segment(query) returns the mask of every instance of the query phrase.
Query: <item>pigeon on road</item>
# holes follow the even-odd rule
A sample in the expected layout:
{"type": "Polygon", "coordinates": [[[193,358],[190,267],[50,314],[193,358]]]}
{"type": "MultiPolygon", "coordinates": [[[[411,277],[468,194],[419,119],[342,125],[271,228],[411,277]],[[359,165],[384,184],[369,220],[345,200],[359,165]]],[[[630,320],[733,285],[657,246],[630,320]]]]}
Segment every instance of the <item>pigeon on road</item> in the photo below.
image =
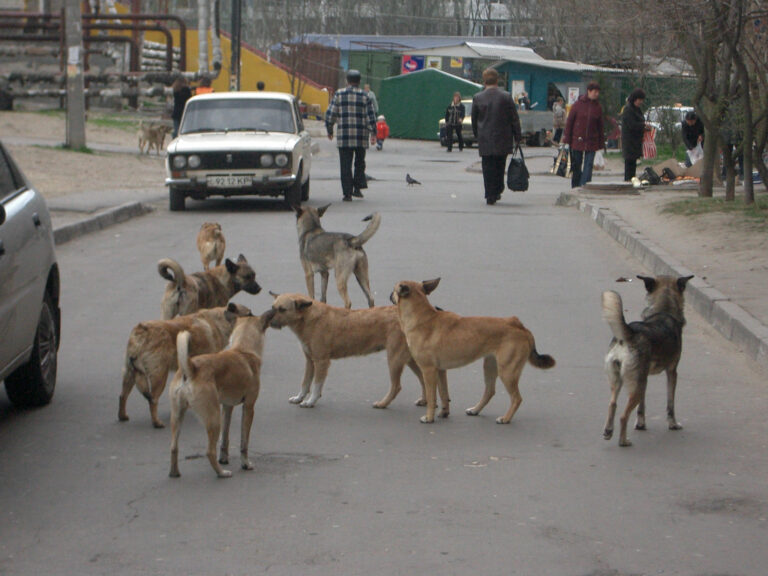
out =
{"type": "Polygon", "coordinates": [[[406,177],[406,181],[409,186],[414,185],[414,184],[421,185],[421,182],[418,181],[413,178],[407,172],[406,177]]]}

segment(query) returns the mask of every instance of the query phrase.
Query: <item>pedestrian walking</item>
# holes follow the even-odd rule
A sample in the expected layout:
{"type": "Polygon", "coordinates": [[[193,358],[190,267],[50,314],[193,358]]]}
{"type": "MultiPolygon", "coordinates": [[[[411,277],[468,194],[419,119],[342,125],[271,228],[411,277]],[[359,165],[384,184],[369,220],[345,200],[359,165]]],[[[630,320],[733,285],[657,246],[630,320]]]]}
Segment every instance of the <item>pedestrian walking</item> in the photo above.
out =
{"type": "Polygon", "coordinates": [[[334,138],[334,125],[338,124],[336,137],[339,153],[341,182],[344,201],[351,201],[352,197],[363,198],[361,190],[367,188],[365,155],[370,141],[376,143],[376,118],[373,106],[367,92],[360,88],[361,75],[359,71],[352,69],[347,72],[347,86],[335,93],[325,115],[325,120],[329,141],[334,138]]]}
{"type": "Polygon", "coordinates": [[[644,132],[650,128],[646,123],[641,107],[646,96],[644,90],[637,88],[629,96],[621,114],[621,141],[622,155],[624,159],[624,181],[630,181],[636,176],[637,162],[643,156],[642,147],[644,132]]]}
{"type": "Polygon", "coordinates": [[[385,139],[389,137],[389,127],[386,122],[386,119],[384,115],[379,115],[377,119],[376,128],[376,147],[378,151],[382,150],[385,139]]]}
{"type": "Polygon", "coordinates": [[[365,84],[363,89],[367,94],[372,103],[374,111],[374,115],[378,115],[379,109],[377,99],[375,94],[372,90],[369,84],[365,84]]]}
{"type": "Polygon", "coordinates": [[[447,145],[447,152],[451,152],[453,144],[453,135],[455,133],[459,148],[459,151],[463,151],[464,143],[462,132],[463,122],[466,112],[465,107],[461,102],[461,95],[458,91],[454,93],[452,101],[446,109],[445,118],[445,133],[447,145]]]}
{"type": "Polygon", "coordinates": [[[180,124],[183,114],[186,102],[192,95],[189,83],[185,77],[179,76],[174,81],[172,85],[173,97],[173,109],[171,115],[173,125],[172,138],[176,138],[178,135],[180,124]]]}
{"type": "Polygon", "coordinates": [[[553,116],[553,127],[554,133],[553,142],[559,146],[565,126],[567,113],[563,97],[558,96],[552,106],[553,116]]]}
{"type": "Polygon", "coordinates": [[[572,177],[571,184],[572,188],[583,186],[591,180],[596,150],[605,149],[605,145],[602,107],[599,102],[600,86],[595,82],[590,82],[587,86],[587,95],[581,95],[573,105],[567,117],[563,140],[564,144],[570,148],[572,171],[572,177]]]}
{"type": "Polygon", "coordinates": [[[498,86],[498,70],[488,67],[483,73],[484,90],[474,95],[471,115],[472,127],[478,146],[478,151],[481,158],[486,204],[493,205],[500,198],[505,186],[504,177],[506,158],[519,145],[521,138],[521,128],[518,114],[512,95],[498,86]]]}

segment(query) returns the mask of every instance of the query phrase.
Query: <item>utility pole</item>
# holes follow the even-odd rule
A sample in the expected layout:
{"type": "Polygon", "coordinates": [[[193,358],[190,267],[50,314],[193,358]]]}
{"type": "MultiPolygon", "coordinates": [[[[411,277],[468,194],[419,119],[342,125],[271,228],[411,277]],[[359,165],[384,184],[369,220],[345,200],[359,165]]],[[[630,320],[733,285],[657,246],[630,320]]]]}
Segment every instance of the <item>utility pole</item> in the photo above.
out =
{"type": "Polygon", "coordinates": [[[79,0],[66,0],[64,12],[66,55],[66,100],[67,104],[66,119],[66,147],[73,149],[79,149],[85,147],[86,143],[85,134],[85,100],[84,91],[81,8],[79,0]]]}
{"type": "Polygon", "coordinates": [[[240,72],[241,50],[241,18],[242,0],[232,0],[231,29],[231,58],[230,81],[230,91],[240,91],[240,72]]]}

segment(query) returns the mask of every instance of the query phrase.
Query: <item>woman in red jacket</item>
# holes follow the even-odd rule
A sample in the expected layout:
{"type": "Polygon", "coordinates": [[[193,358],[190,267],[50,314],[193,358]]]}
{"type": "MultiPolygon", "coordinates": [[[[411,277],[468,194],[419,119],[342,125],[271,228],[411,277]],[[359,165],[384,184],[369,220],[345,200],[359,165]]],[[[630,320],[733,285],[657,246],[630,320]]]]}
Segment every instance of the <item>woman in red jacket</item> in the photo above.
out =
{"type": "Polygon", "coordinates": [[[596,151],[605,148],[603,117],[602,107],[599,102],[600,86],[595,82],[590,82],[587,86],[587,94],[581,96],[572,106],[568,115],[563,140],[564,144],[570,147],[571,153],[572,177],[572,188],[584,185],[591,180],[594,160],[596,151]]]}

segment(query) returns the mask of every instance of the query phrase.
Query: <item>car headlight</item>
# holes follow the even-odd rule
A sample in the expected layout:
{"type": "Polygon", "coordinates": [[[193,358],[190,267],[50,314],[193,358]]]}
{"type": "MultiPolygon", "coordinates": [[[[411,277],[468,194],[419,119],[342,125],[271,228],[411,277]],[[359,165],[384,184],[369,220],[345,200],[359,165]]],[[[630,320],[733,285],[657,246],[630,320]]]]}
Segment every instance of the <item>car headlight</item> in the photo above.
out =
{"type": "Polygon", "coordinates": [[[260,157],[260,165],[263,167],[268,167],[272,166],[275,160],[273,155],[271,154],[262,154],[260,157]]]}
{"type": "Polygon", "coordinates": [[[275,162],[278,167],[284,167],[288,164],[289,160],[288,156],[285,154],[280,153],[282,154],[278,154],[275,158],[275,162]]]}
{"type": "Polygon", "coordinates": [[[185,156],[184,156],[178,155],[180,156],[174,156],[172,161],[172,165],[174,169],[178,169],[179,170],[185,168],[187,164],[187,160],[185,156]]]}
{"type": "Polygon", "coordinates": [[[200,156],[196,155],[191,155],[188,159],[188,164],[189,168],[194,169],[199,168],[201,164],[201,160],[200,156]]]}

